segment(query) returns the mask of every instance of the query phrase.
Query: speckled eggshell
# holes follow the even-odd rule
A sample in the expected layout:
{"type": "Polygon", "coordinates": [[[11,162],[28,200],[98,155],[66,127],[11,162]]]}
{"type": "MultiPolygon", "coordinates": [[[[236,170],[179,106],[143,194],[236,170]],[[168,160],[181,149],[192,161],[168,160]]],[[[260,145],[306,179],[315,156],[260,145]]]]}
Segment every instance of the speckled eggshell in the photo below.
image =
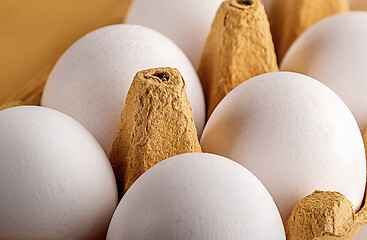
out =
{"type": "Polygon", "coordinates": [[[242,166],[226,158],[210,154],[200,153],[190,153],[172,157],[155,165],[141,176],[125,194],[114,214],[107,235],[107,240],[118,240],[122,239],[137,240],[143,239],[148,240],[220,240],[261,239],[285,240],[284,228],[279,213],[273,200],[263,185],[255,176],[242,166]]]}
{"type": "MultiPolygon", "coordinates": [[[[367,11],[367,1],[365,0],[349,0],[350,4],[351,10],[358,10],[367,11]]],[[[366,238],[367,240],[367,237],[366,238]]]]}
{"type": "Polygon", "coordinates": [[[283,60],[281,66],[281,70],[301,73],[317,79],[333,90],[346,104],[354,115],[359,125],[361,132],[364,133],[367,129],[367,46],[367,12],[350,12],[329,17],[319,22],[310,28],[296,40],[288,51],[283,60]]]}
{"type": "Polygon", "coordinates": [[[105,239],[110,220],[117,205],[117,194],[115,178],[110,164],[104,151],[95,139],[86,129],[73,119],[57,111],[41,107],[15,107],[0,112],[0,238],[16,240],[33,239],[53,240],[58,239],[98,240],[105,239]]]}
{"type": "Polygon", "coordinates": [[[48,78],[41,104],[60,111],[72,117],[84,125],[97,139],[107,153],[111,150],[113,140],[130,85],[136,73],[141,70],[158,67],[169,67],[178,68],[185,80],[188,99],[191,105],[198,134],[200,137],[205,121],[205,101],[200,81],[192,65],[186,56],[172,41],[155,31],[141,26],[118,24],[99,29],[83,37],[71,46],[58,61],[48,78]]]}
{"type": "Polygon", "coordinates": [[[126,16],[125,23],[136,24],[149,27],[158,31],[170,38],[186,53],[196,68],[198,67],[203,49],[213,21],[217,11],[223,0],[186,0],[182,1],[174,0],[134,0],[126,16]]]}
{"type": "Polygon", "coordinates": [[[292,210],[299,201],[316,190],[338,191],[343,194],[352,202],[354,210],[358,210],[364,196],[366,173],[366,160],[362,138],[355,119],[347,107],[335,93],[319,82],[311,78],[300,74],[284,72],[275,72],[261,75],[246,81],[229,93],[217,107],[211,116],[204,130],[201,140],[203,151],[218,154],[232,159],[241,164],[254,173],[265,186],[273,197],[278,207],[283,220],[286,221],[292,210]]]}

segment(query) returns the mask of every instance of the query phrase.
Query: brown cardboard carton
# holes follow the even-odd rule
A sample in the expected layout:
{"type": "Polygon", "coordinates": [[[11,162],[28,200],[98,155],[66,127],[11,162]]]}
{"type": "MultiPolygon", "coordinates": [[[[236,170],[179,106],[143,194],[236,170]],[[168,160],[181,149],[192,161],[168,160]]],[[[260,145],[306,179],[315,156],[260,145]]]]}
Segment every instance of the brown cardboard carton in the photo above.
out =
{"type": "Polygon", "coordinates": [[[222,3],[215,18],[203,52],[200,64],[198,70],[198,74],[203,86],[206,100],[208,118],[217,105],[230,91],[243,82],[255,76],[265,73],[279,71],[278,67],[273,43],[268,20],[261,0],[229,0],[222,3]]]}
{"type": "Polygon", "coordinates": [[[120,192],[124,191],[126,192],[136,179],[151,167],[163,160],[179,154],[193,152],[201,152],[190,104],[187,98],[185,81],[177,69],[165,68],[157,68],[138,72],[134,78],[128,93],[115,136],[109,158],[114,170],[120,192]]]}

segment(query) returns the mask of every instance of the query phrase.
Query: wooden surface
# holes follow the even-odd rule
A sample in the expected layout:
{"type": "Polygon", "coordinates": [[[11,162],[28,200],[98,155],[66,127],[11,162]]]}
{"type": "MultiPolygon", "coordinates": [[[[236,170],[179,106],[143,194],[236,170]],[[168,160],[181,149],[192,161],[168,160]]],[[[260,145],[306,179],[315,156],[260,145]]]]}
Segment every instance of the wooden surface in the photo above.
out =
{"type": "Polygon", "coordinates": [[[122,22],[131,0],[31,0],[0,0],[0,105],[15,92],[21,88],[27,81],[36,75],[48,64],[56,59],[75,41],[87,33],[102,26],[118,23],[122,22]]]}

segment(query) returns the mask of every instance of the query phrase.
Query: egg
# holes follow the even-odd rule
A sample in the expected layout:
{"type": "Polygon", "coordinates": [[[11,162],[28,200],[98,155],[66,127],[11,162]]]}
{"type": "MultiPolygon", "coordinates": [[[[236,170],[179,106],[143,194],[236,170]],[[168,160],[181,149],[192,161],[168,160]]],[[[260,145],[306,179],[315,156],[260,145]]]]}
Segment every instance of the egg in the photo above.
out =
{"type": "Polygon", "coordinates": [[[213,21],[217,11],[224,0],[187,0],[183,1],[161,0],[134,0],[132,3],[125,19],[125,23],[136,24],[149,27],[158,31],[170,38],[186,53],[196,68],[198,67],[203,49],[213,21]]]}
{"type": "Polygon", "coordinates": [[[367,70],[366,66],[367,58],[367,12],[350,12],[329,17],[319,22],[310,28],[296,40],[287,53],[281,64],[281,70],[301,73],[317,79],[333,90],[346,104],[354,115],[359,125],[361,132],[364,133],[367,129],[367,70]]]}
{"type": "Polygon", "coordinates": [[[203,129],[205,118],[205,101],[200,81],[194,68],[184,53],[172,41],[155,31],[141,26],[119,24],[98,29],[83,37],[71,46],[59,59],[49,76],[43,94],[41,105],[58,110],[74,118],[86,127],[96,138],[107,153],[111,150],[113,140],[130,85],[136,73],[141,70],[158,67],[168,67],[177,68],[181,73],[186,83],[187,94],[193,113],[195,123],[199,137],[203,129]]]}
{"type": "Polygon", "coordinates": [[[80,239],[78,240],[105,239],[110,220],[117,205],[117,194],[115,178],[110,164],[104,151],[95,139],[86,129],[73,119],[57,111],[41,107],[17,107],[0,111],[0,231],[1,239],[23,240],[28,239],[80,239]]]}
{"type": "Polygon", "coordinates": [[[265,186],[273,197],[278,207],[283,220],[286,221],[292,210],[300,200],[310,194],[315,190],[337,191],[345,195],[352,203],[355,211],[359,209],[364,195],[366,172],[366,160],[363,141],[356,122],[348,108],[335,93],[316,80],[300,74],[285,72],[276,72],[261,75],[246,81],[230,92],[215,109],[204,130],[201,141],[203,151],[227,157],[241,164],[253,172],[265,186]]]}
{"type": "Polygon", "coordinates": [[[260,239],[285,240],[284,228],[277,208],[269,193],[258,179],[250,172],[240,165],[226,158],[210,154],[200,153],[189,153],[172,157],[157,164],[142,175],[131,187],[120,202],[113,216],[107,235],[107,240],[118,240],[122,239],[137,240],[143,239],[148,240],[187,240],[217,240],[260,239]]]}
{"type": "Polygon", "coordinates": [[[349,0],[351,9],[354,10],[362,10],[367,11],[367,1],[365,0],[349,0]]]}

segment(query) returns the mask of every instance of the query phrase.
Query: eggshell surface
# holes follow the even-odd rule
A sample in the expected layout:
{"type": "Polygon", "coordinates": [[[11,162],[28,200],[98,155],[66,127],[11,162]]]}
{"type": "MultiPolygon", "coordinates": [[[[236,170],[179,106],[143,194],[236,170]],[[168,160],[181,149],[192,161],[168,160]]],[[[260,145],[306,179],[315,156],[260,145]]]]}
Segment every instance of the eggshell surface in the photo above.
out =
{"type": "Polygon", "coordinates": [[[114,175],[110,164],[102,148],[90,133],[73,119],[57,111],[40,107],[17,107],[0,111],[0,232],[1,239],[23,240],[28,239],[105,239],[106,234],[110,220],[117,205],[117,193],[114,175]]]}
{"type": "Polygon", "coordinates": [[[196,68],[198,67],[203,49],[213,21],[217,11],[224,0],[187,0],[183,1],[161,0],[134,0],[126,16],[125,23],[136,24],[149,27],[158,31],[170,38],[186,53],[196,68]]]}
{"type": "Polygon", "coordinates": [[[187,96],[192,108],[194,119],[199,137],[203,129],[205,118],[205,102],[201,84],[194,68],[186,56],[172,41],[155,31],[139,26],[119,24],[105,27],[86,35],[71,46],[58,61],[51,73],[47,81],[41,103],[44,106],[58,110],[74,118],[86,127],[97,139],[107,153],[111,150],[113,140],[130,85],[136,73],[141,70],[158,67],[168,67],[177,68],[181,73],[186,83],[187,96]]]}
{"type": "Polygon", "coordinates": [[[150,240],[182,240],[186,239],[195,240],[205,240],[272,239],[276,240],[285,238],[284,228],[278,211],[273,200],[265,188],[255,176],[242,166],[226,158],[210,154],[200,153],[190,153],[172,157],[157,164],[142,175],[132,186],[124,196],[115,212],[108,231],[107,240],[114,240],[126,239],[133,240],[143,239],[150,240]]]}
{"type": "Polygon", "coordinates": [[[360,129],[363,134],[367,128],[367,70],[366,66],[367,58],[367,12],[350,12],[329,17],[319,22],[310,28],[296,40],[292,46],[288,51],[281,65],[281,70],[296,72],[304,74],[319,80],[335,92],[346,104],[354,115],[359,125],[360,129]]]}
{"type": "Polygon", "coordinates": [[[213,153],[227,157],[241,164],[254,173],[265,186],[273,197],[278,207],[284,223],[297,203],[315,190],[337,191],[345,195],[351,202],[355,211],[359,209],[364,195],[366,172],[366,160],[362,138],[356,122],[348,108],[336,94],[319,82],[309,77],[300,74],[284,72],[275,72],[261,75],[246,81],[236,88],[225,97],[212,114],[204,130],[201,140],[203,151],[213,153]]]}

